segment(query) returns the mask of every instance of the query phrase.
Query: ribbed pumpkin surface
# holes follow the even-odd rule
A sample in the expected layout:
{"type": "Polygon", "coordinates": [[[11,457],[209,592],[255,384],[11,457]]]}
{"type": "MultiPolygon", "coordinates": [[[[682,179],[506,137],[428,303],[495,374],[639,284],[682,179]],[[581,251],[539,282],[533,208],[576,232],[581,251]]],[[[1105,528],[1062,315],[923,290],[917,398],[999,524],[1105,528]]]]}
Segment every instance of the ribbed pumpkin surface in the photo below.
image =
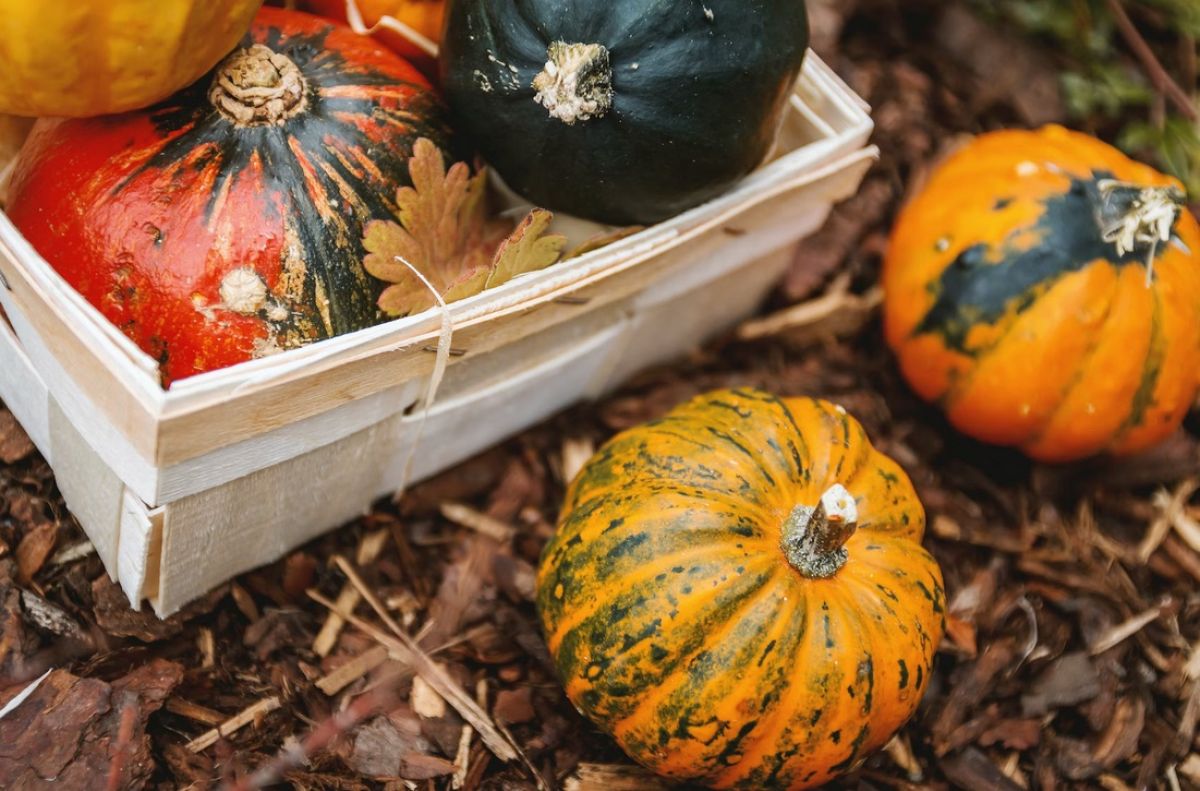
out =
{"type": "Polygon", "coordinates": [[[0,0],[0,113],[35,116],[90,116],[144,107],[167,96],[198,79],[230,51],[245,32],[263,0],[0,0]]]}
{"type": "Polygon", "coordinates": [[[1103,451],[1126,453],[1142,450],[1171,433],[1182,420],[1200,385],[1200,225],[1185,208],[1178,216],[1169,241],[1141,244],[1125,252],[1104,238],[1105,214],[1115,220],[1138,189],[1182,187],[1178,182],[1085,135],[1052,126],[1039,132],[1011,131],[983,135],[943,164],[898,219],[884,268],[886,334],[907,379],[921,396],[942,406],[957,429],[987,442],[1020,447],[1036,459],[1067,460],[1103,451]],[[1153,252],[1153,279],[1147,284],[1147,268],[1153,252]]]}
{"type": "Polygon", "coordinates": [[[152,109],[103,118],[39,121],[18,160],[11,185],[9,216],[30,242],[75,288],[161,364],[165,383],[370,326],[383,318],[375,303],[383,286],[363,269],[363,226],[372,219],[394,219],[396,188],[409,184],[408,159],[418,137],[449,145],[441,107],[430,86],[410,64],[378,43],[321,17],[265,7],[242,43],[209,77],[152,109]]]}
{"type": "Polygon", "coordinates": [[[570,486],[557,533],[545,550],[538,580],[538,603],[547,640],[569,697],[580,711],[610,733],[630,756],[658,773],[702,781],[715,788],[799,789],[817,785],[850,768],[884,743],[915,712],[943,629],[944,595],[939,567],[920,545],[925,515],[903,470],[873,449],[859,424],[832,403],[807,399],[780,400],[759,391],[735,390],[701,396],[659,420],[619,435],[599,451],[570,486]],[[845,545],[846,563],[828,579],[810,579],[791,564],[783,549],[784,526],[799,507],[814,506],[831,486],[841,483],[856,501],[860,525],[845,545]]]}

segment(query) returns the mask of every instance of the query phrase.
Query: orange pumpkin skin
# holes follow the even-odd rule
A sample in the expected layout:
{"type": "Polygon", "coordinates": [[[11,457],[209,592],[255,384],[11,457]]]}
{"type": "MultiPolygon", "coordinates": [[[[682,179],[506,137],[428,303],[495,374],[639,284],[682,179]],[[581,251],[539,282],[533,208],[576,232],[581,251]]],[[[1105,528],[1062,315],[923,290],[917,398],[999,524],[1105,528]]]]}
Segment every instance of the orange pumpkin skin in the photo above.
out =
{"type": "Polygon", "coordinates": [[[545,549],[538,575],[538,606],[547,641],[569,698],[583,714],[609,733],[631,757],[657,773],[722,789],[801,789],[816,786],[848,770],[885,743],[918,707],[944,627],[944,596],[939,566],[920,545],[925,514],[904,471],[872,448],[860,425],[837,406],[812,399],[781,400],[757,390],[732,390],[700,396],[662,419],[617,435],[593,457],[570,486],[556,534],[545,549]],[[785,550],[790,524],[837,482],[856,500],[858,528],[845,543],[844,565],[823,579],[799,571],[785,550]]]}
{"type": "MultiPolygon", "coordinates": [[[[355,0],[365,25],[374,26],[385,14],[405,24],[434,44],[439,44],[441,40],[446,0],[355,0]]],[[[388,46],[403,56],[423,66],[432,59],[429,53],[403,36],[391,30],[383,29],[376,32],[376,36],[388,46]]],[[[346,0],[303,0],[301,6],[313,12],[345,22],[347,17],[346,10],[346,0]]]]}
{"type": "Polygon", "coordinates": [[[242,42],[210,76],[148,110],[90,119],[40,119],[17,159],[9,193],[8,215],[38,252],[78,291],[160,364],[164,384],[374,325],[385,318],[375,305],[383,286],[363,269],[363,226],[373,219],[394,219],[396,189],[409,184],[408,161],[416,140],[427,137],[449,151],[450,135],[436,93],[411,65],[377,42],[311,14],[264,7],[242,42]],[[269,89],[284,97],[264,104],[258,100],[269,89]],[[248,95],[244,103],[224,85],[234,84],[248,95]]]}
{"type": "Polygon", "coordinates": [[[1144,241],[1123,252],[1104,238],[1100,220],[1116,221],[1130,198],[1149,187],[1182,201],[1182,185],[1091,137],[1058,127],[1035,131],[1008,131],[982,135],[944,163],[898,218],[884,264],[884,322],[887,341],[898,356],[901,370],[918,395],[941,406],[956,429],[985,442],[1017,447],[1040,461],[1068,461],[1106,451],[1117,455],[1143,451],[1178,428],[1200,385],[1200,225],[1186,209],[1180,210],[1168,241],[1144,241]],[[1153,279],[1147,286],[1147,265],[1153,253],[1153,279]],[[1132,185],[1113,189],[1112,181],[1132,185]]]}

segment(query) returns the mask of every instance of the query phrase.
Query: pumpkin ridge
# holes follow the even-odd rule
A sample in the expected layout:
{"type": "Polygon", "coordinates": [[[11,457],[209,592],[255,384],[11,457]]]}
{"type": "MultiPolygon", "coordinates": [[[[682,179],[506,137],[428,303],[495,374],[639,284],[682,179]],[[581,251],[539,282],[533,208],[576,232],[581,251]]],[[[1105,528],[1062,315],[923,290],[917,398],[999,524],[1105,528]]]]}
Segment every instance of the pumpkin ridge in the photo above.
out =
{"type": "Polygon", "coordinates": [[[1138,388],[1131,401],[1129,414],[1112,438],[1108,447],[1115,447],[1120,445],[1130,431],[1141,425],[1153,402],[1154,392],[1166,352],[1162,328],[1162,299],[1158,289],[1153,289],[1153,307],[1150,324],[1151,338],[1149,350],[1138,388]]]}
{"type": "MultiPolygon", "coordinates": [[[[603,703],[606,728],[628,715],[640,702],[637,692],[641,686],[631,686],[626,676],[639,670],[638,657],[625,651],[624,646],[630,635],[653,637],[664,624],[658,610],[648,611],[652,607],[658,607],[665,613],[667,604],[648,599],[613,605],[606,619],[603,612],[567,634],[555,656],[556,664],[569,696],[585,710],[595,713],[596,702],[603,703]],[[636,607],[644,610],[630,615],[636,607]]],[[[700,593],[720,588],[715,596],[697,595],[689,600],[676,600],[672,607],[689,610],[669,622],[675,650],[671,652],[653,643],[646,645],[657,668],[670,655],[687,660],[703,652],[711,637],[710,626],[724,623],[729,612],[751,599],[769,582],[771,572],[729,576],[736,584],[724,586],[716,585],[701,589],[700,593]]]]}
{"type": "MultiPolygon", "coordinates": [[[[772,696],[769,688],[766,695],[761,694],[765,687],[773,687],[786,683],[787,669],[777,668],[779,678],[774,680],[751,673],[740,674],[727,686],[721,685],[724,678],[720,675],[706,679],[702,688],[687,696],[689,703],[696,709],[721,710],[721,704],[741,699],[742,705],[753,701],[758,708],[752,709],[738,704],[738,719],[718,720],[721,724],[741,725],[737,735],[727,741],[719,755],[704,758],[704,764],[716,764],[710,767],[711,772],[723,769],[720,765],[753,737],[752,743],[757,741],[756,733],[761,729],[763,721],[777,704],[778,696],[772,696]],[[706,706],[701,702],[707,698],[715,700],[713,704],[706,706]]],[[[805,624],[797,628],[794,620],[796,600],[781,595],[775,601],[768,603],[766,615],[767,628],[730,652],[744,660],[758,656],[759,668],[767,658],[781,658],[786,663],[787,652],[780,649],[780,640],[791,635],[790,643],[785,643],[784,647],[792,647],[804,638],[805,624]]],[[[661,677],[675,672],[679,665],[677,661],[661,669],[661,677]]],[[[719,647],[722,651],[730,649],[729,641],[723,641],[719,647]]],[[[706,745],[722,737],[722,733],[718,731],[706,745]]],[[[663,715],[655,718],[662,726],[668,718],[663,715]]],[[[725,664],[741,666],[742,662],[735,660],[725,664]]],[[[694,764],[700,764],[698,756],[694,764]]]]}
{"type": "MultiPolygon", "coordinates": [[[[1014,230],[1001,245],[993,249],[982,243],[967,248],[940,272],[935,282],[936,300],[910,333],[912,337],[935,333],[949,349],[971,356],[965,341],[970,328],[980,323],[994,324],[1012,311],[1014,303],[1039,287],[1056,281],[1067,273],[1081,270],[1099,261],[1108,261],[1117,269],[1133,264],[1145,265],[1148,259],[1143,248],[1117,254],[1112,243],[1102,241],[1094,212],[1101,201],[1098,183],[1114,179],[1110,171],[1097,171],[1088,179],[1072,178],[1069,192],[1043,198],[1045,210],[1033,226],[1014,230]],[[1040,242],[1025,249],[1016,248],[1014,241],[1029,233],[1037,234],[1040,242]],[[987,262],[987,253],[1003,253],[999,262],[987,262]]],[[[1169,245],[1163,244],[1155,250],[1154,261],[1167,255],[1169,245]]]]}
{"type": "MultiPolygon", "coordinates": [[[[1012,338],[1026,310],[1031,309],[1068,275],[1083,271],[1097,262],[1088,262],[1086,265],[1057,277],[1050,281],[1038,284],[1022,297],[1022,304],[1014,307],[1011,313],[998,318],[1007,323],[1002,332],[989,340],[985,346],[970,350],[954,350],[971,358],[974,362],[963,376],[961,371],[951,379],[948,389],[939,396],[937,402],[945,411],[949,411],[972,387],[978,374],[992,353],[1012,338]]],[[[1021,441],[1020,446],[1026,446],[1032,443],[1028,437],[1021,441]]],[[[1119,281],[1120,269],[1115,266],[1119,281]]],[[[908,341],[916,338],[915,331],[908,341]]]]}
{"type": "MultiPolygon", "coordinates": [[[[789,593],[785,600],[788,618],[780,618],[786,625],[785,633],[790,632],[794,635],[791,643],[774,647],[779,664],[779,679],[765,678],[763,684],[777,683],[782,690],[781,694],[771,697],[769,703],[757,712],[755,728],[743,742],[742,760],[736,765],[723,768],[721,772],[708,776],[709,780],[726,787],[746,778],[760,768],[771,754],[784,752],[778,738],[796,715],[797,707],[788,704],[790,667],[802,666],[805,651],[809,649],[809,611],[807,594],[799,589],[803,586],[793,586],[799,595],[794,597],[789,593]],[[798,619],[800,623],[799,629],[794,625],[798,619]]],[[[782,771],[782,763],[775,771],[782,771]]]]}
{"type": "MultiPolygon", "coordinates": [[[[722,623],[714,630],[705,632],[705,636],[693,650],[672,657],[673,669],[689,662],[708,650],[710,645],[721,645],[726,637],[740,625],[743,614],[760,606],[764,600],[777,595],[773,582],[777,572],[773,572],[762,579],[757,587],[732,603],[730,609],[722,612],[722,623]]],[[[660,707],[670,695],[676,693],[691,677],[684,673],[672,682],[661,684],[644,695],[630,712],[613,723],[611,732],[617,740],[622,740],[622,735],[637,726],[637,721],[649,717],[648,713],[660,707]]],[[[702,629],[702,624],[697,624],[696,629],[702,629]]]]}
{"type": "MultiPolygon", "coordinates": [[[[547,636],[547,642],[552,652],[557,651],[567,633],[581,626],[602,610],[612,604],[615,599],[596,596],[590,598],[586,606],[572,610],[569,617],[561,619],[555,624],[553,633],[547,636]]],[[[621,575],[622,589],[619,596],[636,596],[635,587],[653,581],[660,572],[660,567],[642,563],[638,569],[621,575]]],[[[668,557],[663,563],[669,562],[677,566],[694,555],[701,555],[709,553],[708,547],[697,546],[668,557]]],[[[753,561],[748,561],[744,564],[749,572],[753,567],[753,561]]],[[[568,570],[573,571],[576,565],[588,568],[585,563],[573,564],[568,570]]],[[[717,593],[722,589],[718,587],[705,590],[717,593]]],[[[556,579],[561,580],[561,573],[556,579]]]]}
{"type": "MultiPolygon", "coordinates": [[[[833,723],[839,722],[844,715],[841,704],[834,702],[812,713],[804,704],[807,698],[815,697],[836,701],[844,675],[841,663],[831,660],[830,650],[841,651],[841,643],[834,648],[813,629],[807,628],[791,659],[794,667],[826,667],[830,672],[823,676],[823,688],[817,689],[799,684],[788,684],[776,703],[765,728],[758,733],[753,747],[747,751],[740,763],[709,779],[726,788],[730,787],[751,789],[758,787],[747,783],[766,779],[759,776],[766,768],[764,760],[771,754],[790,754],[769,772],[777,783],[781,773],[787,771],[788,782],[777,786],[785,789],[793,784],[797,768],[789,766],[800,753],[810,754],[819,742],[828,741],[826,736],[833,723]]],[[[816,595],[814,589],[805,590],[804,617],[806,625],[819,625],[822,613],[832,606],[829,595],[816,595]]],[[[807,584],[796,588],[811,588],[807,584]]]]}
{"type": "MultiPolygon", "coordinates": [[[[753,520],[739,519],[737,513],[714,513],[710,515],[689,505],[676,505],[663,494],[650,498],[654,513],[646,517],[630,517],[621,522],[619,531],[613,531],[613,522],[600,520],[590,521],[579,529],[570,531],[571,538],[585,544],[572,566],[605,572],[597,580],[602,580],[613,574],[622,574],[625,557],[616,554],[623,543],[636,536],[645,536],[644,542],[655,552],[655,558],[670,558],[674,564],[677,555],[687,555],[692,546],[701,541],[714,541],[732,546],[738,543],[744,552],[764,552],[771,542],[766,533],[750,534],[741,528],[753,520]]],[[[619,508],[624,501],[611,502],[612,507],[619,508]]]]}
{"type": "Polygon", "coordinates": [[[1117,296],[1123,286],[1119,269],[1113,279],[1112,288],[1105,306],[1104,316],[1092,331],[1092,337],[1089,345],[1076,364],[1074,374],[1071,380],[1063,390],[1056,405],[1047,415],[1041,426],[1021,444],[1026,447],[1032,446],[1041,442],[1047,432],[1053,425],[1073,393],[1084,381],[1084,376],[1087,371],[1089,363],[1098,352],[1105,337],[1104,329],[1112,319],[1117,296]]]}

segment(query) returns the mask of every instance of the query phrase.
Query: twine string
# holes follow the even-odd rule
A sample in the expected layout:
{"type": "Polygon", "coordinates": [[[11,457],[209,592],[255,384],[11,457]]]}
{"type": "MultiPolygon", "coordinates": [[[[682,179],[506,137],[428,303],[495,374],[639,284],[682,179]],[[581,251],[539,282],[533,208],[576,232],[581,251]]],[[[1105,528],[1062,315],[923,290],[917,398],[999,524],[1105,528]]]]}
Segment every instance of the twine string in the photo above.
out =
{"type": "Polygon", "coordinates": [[[397,33],[432,57],[437,57],[439,49],[437,44],[410,26],[389,15],[384,15],[373,25],[367,26],[359,8],[356,0],[346,0],[346,15],[349,26],[359,35],[370,36],[382,28],[397,33]]]}

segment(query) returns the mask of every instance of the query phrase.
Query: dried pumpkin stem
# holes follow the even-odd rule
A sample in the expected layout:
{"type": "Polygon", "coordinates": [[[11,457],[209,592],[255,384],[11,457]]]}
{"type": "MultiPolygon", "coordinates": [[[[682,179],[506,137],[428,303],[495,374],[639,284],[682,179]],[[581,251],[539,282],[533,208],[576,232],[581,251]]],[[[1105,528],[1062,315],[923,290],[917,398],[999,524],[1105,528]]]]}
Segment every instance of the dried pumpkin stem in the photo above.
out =
{"type": "Polygon", "coordinates": [[[230,121],[239,126],[265,126],[282,124],[288,119],[304,111],[307,105],[307,83],[299,67],[288,57],[260,44],[255,44],[250,47],[236,50],[217,67],[208,95],[209,101],[230,121]]]}
{"type": "Polygon", "coordinates": [[[608,48],[598,44],[567,43],[558,41],[550,44],[547,50],[547,61],[543,70],[533,80],[532,87],[537,91],[535,101],[545,107],[551,116],[571,126],[578,122],[602,117],[611,109],[613,98],[612,73],[608,48]]]}
{"type": "Polygon", "coordinates": [[[1154,258],[1160,245],[1170,241],[1176,224],[1185,206],[1186,195],[1176,186],[1146,187],[1114,180],[1099,181],[1100,204],[1097,211],[1097,219],[1104,242],[1115,245],[1119,257],[1143,248],[1147,249],[1147,285],[1152,279],[1154,258]]]}
{"type": "Polygon", "coordinates": [[[784,524],[782,545],[787,559],[803,576],[815,579],[830,578],[839,571],[847,560],[848,554],[844,545],[857,528],[857,508],[854,499],[846,488],[840,484],[834,484],[822,496],[816,506],[796,506],[784,524]]]}

